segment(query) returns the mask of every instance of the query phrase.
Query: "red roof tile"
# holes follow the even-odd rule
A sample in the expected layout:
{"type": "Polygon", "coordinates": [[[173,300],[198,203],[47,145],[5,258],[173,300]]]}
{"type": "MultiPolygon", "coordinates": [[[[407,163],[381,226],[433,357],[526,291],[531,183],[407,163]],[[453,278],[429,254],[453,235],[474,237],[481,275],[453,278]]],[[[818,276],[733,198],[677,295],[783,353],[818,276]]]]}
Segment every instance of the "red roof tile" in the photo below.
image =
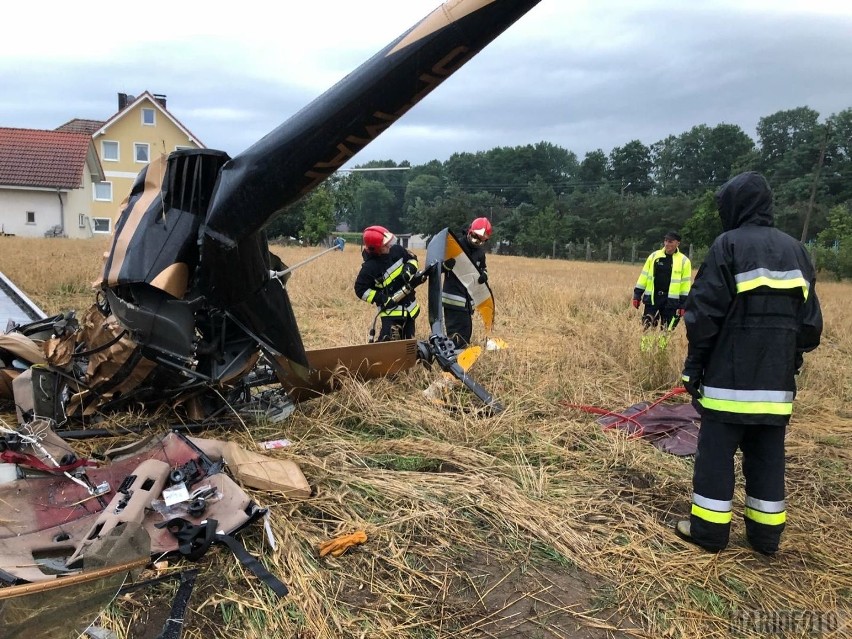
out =
{"type": "Polygon", "coordinates": [[[44,130],[9,128],[0,128],[0,185],[73,189],[80,187],[83,181],[83,172],[92,138],[86,134],[44,130]]]}
{"type": "Polygon", "coordinates": [[[56,128],[56,131],[79,133],[84,133],[91,136],[104,125],[105,121],[87,119],[75,118],[56,128]]]}

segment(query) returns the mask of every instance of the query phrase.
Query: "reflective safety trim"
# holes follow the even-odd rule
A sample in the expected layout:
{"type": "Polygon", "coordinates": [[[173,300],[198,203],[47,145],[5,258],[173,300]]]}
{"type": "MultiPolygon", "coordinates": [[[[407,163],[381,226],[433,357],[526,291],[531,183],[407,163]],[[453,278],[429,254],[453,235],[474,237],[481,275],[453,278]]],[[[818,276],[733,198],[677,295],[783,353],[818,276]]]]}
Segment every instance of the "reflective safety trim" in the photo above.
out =
{"type": "Polygon", "coordinates": [[[380,312],[380,317],[416,317],[419,313],[419,304],[415,301],[404,307],[400,306],[396,306],[380,312]]]}
{"type": "Polygon", "coordinates": [[[361,299],[371,304],[377,292],[375,289],[368,289],[362,294],[361,299]]]}
{"type": "Polygon", "coordinates": [[[706,386],[701,386],[701,398],[697,401],[706,409],[735,413],[752,414],[791,415],[793,406],[793,393],[789,391],[757,390],[744,390],[728,389],[706,386]]]}
{"type": "Polygon", "coordinates": [[[772,271],[763,267],[735,275],[735,280],[737,284],[737,292],[741,293],[753,290],[761,286],[765,286],[775,289],[787,289],[802,288],[804,299],[807,300],[809,293],[809,284],[805,279],[801,271],[797,269],[788,271],[772,271]]]}
{"type": "Polygon", "coordinates": [[[785,403],[761,402],[746,402],[714,399],[705,397],[701,397],[698,401],[702,407],[711,410],[734,413],[747,414],[792,415],[793,402],[785,403]]]}
{"type": "Polygon", "coordinates": [[[732,511],[720,512],[703,508],[693,503],[691,509],[691,514],[710,523],[721,524],[730,524],[732,517],[732,511]]]}
{"type": "Polygon", "coordinates": [[[733,503],[732,500],[719,500],[708,498],[696,493],[693,493],[692,498],[692,503],[702,508],[720,512],[731,512],[733,503]]]}
{"type": "Polygon", "coordinates": [[[785,500],[777,501],[769,501],[757,499],[746,495],[745,505],[746,507],[758,510],[765,513],[782,513],[785,509],[785,500]]]}
{"type": "Polygon", "coordinates": [[[746,507],[744,510],[744,516],[749,519],[757,523],[769,526],[778,526],[784,524],[786,521],[786,511],[782,511],[777,513],[768,513],[752,508],[746,507]]]}
{"type": "Polygon", "coordinates": [[[448,293],[442,293],[442,303],[445,305],[450,306],[467,307],[467,298],[465,297],[452,294],[448,293]]]}
{"type": "Polygon", "coordinates": [[[382,275],[383,280],[381,285],[386,286],[392,282],[395,278],[399,276],[404,265],[403,259],[399,259],[390,266],[382,275]]]}
{"type": "Polygon", "coordinates": [[[761,390],[745,390],[729,389],[707,386],[702,386],[702,395],[708,398],[741,402],[774,402],[779,403],[792,402],[794,398],[793,392],[789,391],[761,390]]]}

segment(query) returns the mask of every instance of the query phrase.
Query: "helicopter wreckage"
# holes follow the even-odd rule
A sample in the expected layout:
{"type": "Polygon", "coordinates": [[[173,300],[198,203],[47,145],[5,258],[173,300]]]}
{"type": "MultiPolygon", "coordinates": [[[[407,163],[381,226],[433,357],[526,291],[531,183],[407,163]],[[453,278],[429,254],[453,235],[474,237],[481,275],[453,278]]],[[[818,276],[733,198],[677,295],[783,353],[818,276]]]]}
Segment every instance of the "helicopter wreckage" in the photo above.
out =
{"type": "MultiPolygon", "coordinates": [[[[532,7],[540,0],[452,0],[442,5],[275,130],[234,158],[216,150],[180,150],[151,162],[139,174],[122,208],[97,286],[97,301],[78,318],[69,313],[16,324],[0,337],[0,397],[14,401],[19,424],[14,429],[0,425],[3,468],[15,467],[14,477],[0,480],[0,500],[18,513],[11,519],[0,518],[0,580],[17,585],[0,589],[0,618],[17,588],[61,582],[113,566],[120,572],[156,554],[178,552],[196,559],[211,542],[233,544],[231,535],[265,514],[224,470],[241,475],[243,485],[281,489],[295,497],[310,495],[310,488],[296,465],[260,455],[174,431],[117,454],[105,465],[77,457],[67,444],[70,425],[97,426],[97,416],[130,408],[171,406],[199,424],[235,407],[264,405],[268,418],[285,415],[291,404],[333,390],[341,368],[362,379],[391,375],[420,363],[436,365],[471,389],[491,412],[502,406],[469,376],[444,328],[440,295],[446,260],[467,288],[489,332],[493,323],[494,299],[452,233],[446,229],[431,239],[421,279],[428,290],[429,338],[306,351],[286,288],[288,269],[269,249],[264,227],[278,211],[309,193],[532,7]],[[172,502],[154,508],[168,494],[172,502]]],[[[244,552],[235,551],[277,594],[287,589],[244,552]]]]}

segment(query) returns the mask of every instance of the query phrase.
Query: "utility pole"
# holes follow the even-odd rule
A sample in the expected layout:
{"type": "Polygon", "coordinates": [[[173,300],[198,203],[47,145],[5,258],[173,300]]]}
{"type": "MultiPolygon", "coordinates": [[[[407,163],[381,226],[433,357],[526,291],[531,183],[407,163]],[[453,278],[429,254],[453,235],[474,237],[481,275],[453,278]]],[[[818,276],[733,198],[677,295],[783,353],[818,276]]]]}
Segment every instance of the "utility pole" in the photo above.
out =
{"type": "Polygon", "coordinates": [[[825,126],[825,131],[821,147],[810,196],[808,207],[805,218],[801,239],[802,243],[806,242],[808,232],[809,224],[812,214],[814,206],[817,187],[821,171],[824,161],[825,152],[829,136],[831,123],[829,121],[825,126]]]}

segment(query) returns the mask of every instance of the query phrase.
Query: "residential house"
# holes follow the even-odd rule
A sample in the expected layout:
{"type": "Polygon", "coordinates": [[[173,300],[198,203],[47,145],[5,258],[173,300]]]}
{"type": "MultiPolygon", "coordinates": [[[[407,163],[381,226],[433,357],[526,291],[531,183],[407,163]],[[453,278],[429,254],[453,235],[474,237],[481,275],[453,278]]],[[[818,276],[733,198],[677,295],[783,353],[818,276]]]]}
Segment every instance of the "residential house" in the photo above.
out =
{"type": "Polygon", "coordinates": [[[139,172],[153,159],[161,154],[169,155],[174,150],[207,148],[166,109],[166,96],[146,91],[137,97],[123,93],[118,93],[118,111],[106,121],[74,119],[58,127],[56,131],[69,131],[91,135],[97,153],[104,170],[104,179],[95,184],[91,209],[92,228],[96,234],[112,234],[122,204],[139,172]]]}
{"type": "Polygon", "coordinates": [[[95,183],[101,183],[105,178],[92,138],[83,133],[13,128],[0,128],[0,234],[39,237],[47,235],[59,235],[73,237],[92,237],[90,216],[95,183]]]}

